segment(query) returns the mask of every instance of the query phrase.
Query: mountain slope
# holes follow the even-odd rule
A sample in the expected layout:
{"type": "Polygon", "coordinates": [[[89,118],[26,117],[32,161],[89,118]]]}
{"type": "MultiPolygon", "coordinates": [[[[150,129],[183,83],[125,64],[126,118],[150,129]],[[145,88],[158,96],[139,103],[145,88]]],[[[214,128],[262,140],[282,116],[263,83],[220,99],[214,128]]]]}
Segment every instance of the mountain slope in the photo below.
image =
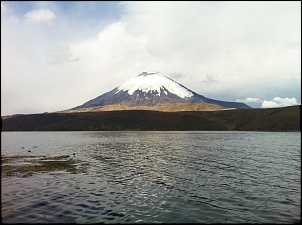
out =
{"type": "Polygon", "coordinates": [[[58,113],[71,113],[92,112],[109,111],[130,110],[143,110],[160,111],[167,112],[188,111],[212,111],[221,110],[225,109],[217,105],[200,102],[198,103],[178,103],[162,105],[144,106],[146,105],[140,106],[130,106],[125,104],[121,104],[107,105],[95,107],[83,108],[78,109],[70,110],[59,111],[58,113]]]}
{"type": "Polygon", "coordinates": [[[142,73],[131,78],[120,86],[87,102],[82,105],[72,108],[73,109],[77,109],[119,104],[125,104],[131,106],[146,106],[163,105],[175,103],[193,103],[202,102],[217,105],[224,108],[243,108],[247,109],[252,108],[243,103],[221,101],[208,98],[198,94],[191,90],[160,73],[156,72],[142,72],[142,73]]]}

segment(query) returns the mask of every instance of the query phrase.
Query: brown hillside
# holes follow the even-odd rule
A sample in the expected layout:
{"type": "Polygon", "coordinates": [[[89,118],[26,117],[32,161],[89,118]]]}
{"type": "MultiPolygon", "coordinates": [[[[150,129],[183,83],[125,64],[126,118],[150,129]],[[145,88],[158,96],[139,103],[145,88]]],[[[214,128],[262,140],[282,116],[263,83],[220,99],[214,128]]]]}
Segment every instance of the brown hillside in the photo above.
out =
{"type": "Polygon", "coordinates": [[[96,107],[86,108],[75,110],[66,110],[58,112],[59,113],[71,113],[90,112],[113,111],[128,110],[147,110],[158,111],[167,112],[188,111],[213,111],[220,110],[224,109],[220,106],[214,104],[202,103],[174,103],[176,104],[171,104],[151,106],[131,106],[124,104],[120,104],[108,105],[96,107]]]}

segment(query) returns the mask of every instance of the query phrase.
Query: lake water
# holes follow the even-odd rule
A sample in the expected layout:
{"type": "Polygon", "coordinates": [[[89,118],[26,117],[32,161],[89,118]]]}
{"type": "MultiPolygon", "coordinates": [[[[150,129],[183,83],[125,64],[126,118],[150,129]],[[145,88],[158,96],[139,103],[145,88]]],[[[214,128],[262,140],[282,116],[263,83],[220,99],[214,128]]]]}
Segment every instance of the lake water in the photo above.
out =
{"type": "Polygon", "coordinates": [[[2,222],[7,223],[299,223],[301,216],[301,132],[143,132],[123,131],[121,132],[1,132],[1,141],[2,170],[1,177],[1,204],[2,222]]]}

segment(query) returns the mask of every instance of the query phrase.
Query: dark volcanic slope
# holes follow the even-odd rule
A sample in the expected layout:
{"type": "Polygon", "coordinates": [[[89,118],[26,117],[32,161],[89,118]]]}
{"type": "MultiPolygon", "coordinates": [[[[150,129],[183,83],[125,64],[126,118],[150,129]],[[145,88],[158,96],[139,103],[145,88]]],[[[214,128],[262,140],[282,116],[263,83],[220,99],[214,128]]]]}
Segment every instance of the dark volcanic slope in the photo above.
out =
{"type": "Polygon", "coordinates": [[[257,131],[300,131],[300,106],[292,106],[290,107],[267,109],[245,109],[231,110],[192,112],[165,112],[138,110],[122,111],[107,111],[91,113],[60,113],[38,114],[16,116],[2,120],[2,131],[63,131],[116,130],[203,130],[207,131],[224,130],[257,131]]]}

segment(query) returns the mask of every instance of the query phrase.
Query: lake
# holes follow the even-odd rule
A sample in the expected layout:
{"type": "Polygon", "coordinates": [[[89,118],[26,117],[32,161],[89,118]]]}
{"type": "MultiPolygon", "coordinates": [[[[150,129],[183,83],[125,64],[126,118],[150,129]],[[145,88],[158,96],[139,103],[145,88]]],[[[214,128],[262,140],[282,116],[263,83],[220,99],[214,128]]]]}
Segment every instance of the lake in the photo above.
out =
{"type": "Polygon", "coordinates": [[[1,132],[1,204],[2,222],[7,223],[298,223],[301,218],[301,132],[204,132],[124,131],[114,132],[1,132]]]}

